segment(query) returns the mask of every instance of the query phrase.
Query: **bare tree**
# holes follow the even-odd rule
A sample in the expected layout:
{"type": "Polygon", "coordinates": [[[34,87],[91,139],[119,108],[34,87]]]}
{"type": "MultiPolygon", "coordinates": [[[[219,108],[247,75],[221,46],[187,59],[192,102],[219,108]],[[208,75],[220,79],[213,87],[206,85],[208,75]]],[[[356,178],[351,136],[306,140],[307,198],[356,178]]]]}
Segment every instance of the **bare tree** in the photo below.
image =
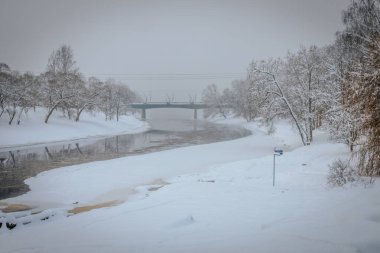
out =
{"type": "Polygon", "coordinates": [[[127,87],[129,86],[119,83],[119,84],[113,86],[113,97],[114,105],[116,113],[116,117],[117,121],[119,121],[119,117],[121,113],[125,113],[127,111],[127,107],[130,103],[134,102],[135,94],[127,87]]]}
{"type": "Polygon", "coordinates": [[[174,102],[174,94],[168,95],[170,94],[166,94],[166,96],[165,100],[167,104],[169,104],[173,102],[174,102]]]}
{"type": "Polygon", "coordinates": [[[285,93],[276,76],[279,75],[282,62],[281,60],[275,60],[271,59],[266,62],[263,62],[258,68],[254,68],[256,72],[262,74],[263,82],[268,83],[267,87],[265,91],[265,95],[264,99],[262,103],[267,102],[268,106],[268,110],[271,110],[273,105],[281,105],[285,107],[290,115],[296,126],[300,136],[303,145],[307,145],[307,140],[306,135],[307,137],[306,129],[302,127],[301,123],[296,114],[291,103],[289,102],[288,98],[285,93]]]}
{"type": "Polygon", "coordinates": [[[104,91],[104,83],[102,82],[98,79],[94,77],[90,77],[88,81],[87,82],[86,86],[83,86],[81,90],[77,90],[79,95],[76,99],[74,104],[76,112],[76,116],[75,121],[79,121],[82,112],[86,109],[94,106],[99,105],[99,97],[104,91]]]}
{"type": "Polygon", "coordinates": [[[38,102],[40,99],[41,94],[40,93],[40,85],[39,78],[30,73],[26,73],[23,75],[18,77],[17,83],[18,89],[17,96],[18,94],[17,103],[18,112],[17,115],[17,124],[20,124],[22,114],[28,112],[29,108],[35,108],[38,104],[39,106],[38,102]]]}
{"type": "Polygon", "coordinates": [[[295,53],[288,53],[285,64],[285,74],[286,90],[288,99],[294,109],[293,113],[297,114],[297,117],[305,132],[305,141],[308,143],[312,142],[313,138],[313,131],[316,127],[316,123],[323,113],[325,109],[321,101],[323,98],[323,94],[326,90],[327,76],[327,69],[323,63],[323,51],[315,46],[312,46],[308,48],[302,47],[295,53]]]}
{"type": "Polygon", "coordinates": [[[48,110],[47,114],[45,118],[45,123],[47,123],[54,110],[59,106],[64,110],[68,107],[69,100],[73,98],[78,94],[77,92],[84,84],[81,76],[75,62],[74,57],[72,50],[69,46],[63,45],[57,50],[52,53],[49,59],[47,70],[45,74],[45,90],[44,94],[45,96],[44,103],[48,110]]]}
{"type": "Polygon", "coordinates": [[[114,80],[110,79],[105,82],[105,84],[102,89],[101,93],[98,97],[98,107],[105,115],[106,120],[112,120],[115,115],[117,122],[121,114],[126,114],[129,104],[134,102],[141,101],[137,94],[130,89],[126,84],[118,83],[114,80]]]}
{"type": "Polygon", "coordinates": [[[252,120],[253,118],[252,108],[250,105],[250,103],[252,95],[249,91],[249,81],[245,80],[236,80],[232,82],[230,90],[225,92],[227,97],[228,97],[228,102],[231,106],[236,115],[242,116],[244,118],[248,121],[252,120]]]}
{"type": "Polygon", "coordinates": [[[212,84],[207,86],[202,95],[202,101],[210,107],[205,110],[205,117],[209,116],[216,113],[220,113],[225,119],[227,117],[225,108],[226,108],[222,95],[215,84],[212,84]]]}
{"type": "Polygon", "coordinates": [[[10,85],[11,79],[11,71],[10,67],[6,64],[4,63],[0,63],[0,107],[1,111],[0,113],[0,117],[2,116],[6,109],[6,105],[8,101],[9,97],[9,93],[8,90],[10,85]]]}

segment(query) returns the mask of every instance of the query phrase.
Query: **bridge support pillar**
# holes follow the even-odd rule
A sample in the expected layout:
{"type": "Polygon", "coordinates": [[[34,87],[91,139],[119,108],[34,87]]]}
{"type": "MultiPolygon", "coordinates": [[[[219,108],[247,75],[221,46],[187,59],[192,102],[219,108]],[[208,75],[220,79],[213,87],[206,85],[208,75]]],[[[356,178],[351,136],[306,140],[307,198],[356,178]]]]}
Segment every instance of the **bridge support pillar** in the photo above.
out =
{"type": "Polygon", "coordinates": [[[146,110],[144,107],[142,110],[142,115],[141,116],[142,120],[146,120],[146,110]]]}
{"type": "Polygon", "coordinates": [[[194,109],[194,120],[198,119],[197,118],[197,109],[194,109]]]}

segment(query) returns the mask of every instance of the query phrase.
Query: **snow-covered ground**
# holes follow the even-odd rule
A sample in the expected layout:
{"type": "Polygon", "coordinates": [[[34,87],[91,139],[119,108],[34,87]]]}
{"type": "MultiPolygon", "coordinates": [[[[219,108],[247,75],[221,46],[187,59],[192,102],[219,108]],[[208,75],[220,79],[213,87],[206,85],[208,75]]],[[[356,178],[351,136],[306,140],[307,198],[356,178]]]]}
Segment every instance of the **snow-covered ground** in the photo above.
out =
{"type": "Polygon", "coordinates": [[[149,127],[147,123],[139,120],[133,116],[121,116],[118,122],[115,120],[105,122],[104,115],[98,113],[94,114],[83,112],[78,123],[63,117],[60,112],[53,113],[49,120],[48,124],[44,124],[44,118],[46,114],[46,109],[37,107],[36,111],[30,110],[27,115],[22,116],[20,126],[14,121],[12,125],[8,125],[8,119],[5,114],[0,119],[0,148],[4,148],[18,146],[31,145],[41,143],[63,141],[90,137],[99,136],[113,135],[121,133],[133,133],[145,131],[149,127]]]}
{"type": "Polygon", "coordinates": [[[316,140],[311,146],[301,147],[297,136],[288,124],[281,122],[277,125],[277,133],[269,136],[256,124],[234,119],[228,122],[243,125],[253,131],[253,136],[231,141],[196,146],[67,167],[44,172],[26,181],[31,186],[31,192],[17,198],[5,200],[8,204],[19,203],[48,208],[44,212],[32,215],[30,211],[17,214],[18,220],[8,213],[6,218],[19,224],[14,230],[0,229],[0,252],[183,252],[380,252],[380,186],[376,183],[367,187],[362,186],[338,188],[331,188],[326,185],[327,165],[337,158],[349,156],[346,146],[329,142],[325,134],[316,132],[316,140]],[[273,147],[284,148],[284,156],[277,157],[276,186],[272,186],[273,147]],[[104,202],[103,206],[120,204],[115,206],[100,208],[67,217],[67,210],[85,206],[90,207],[104,202]],[[33,223],[22,226],[25,221],[33,223]]]}

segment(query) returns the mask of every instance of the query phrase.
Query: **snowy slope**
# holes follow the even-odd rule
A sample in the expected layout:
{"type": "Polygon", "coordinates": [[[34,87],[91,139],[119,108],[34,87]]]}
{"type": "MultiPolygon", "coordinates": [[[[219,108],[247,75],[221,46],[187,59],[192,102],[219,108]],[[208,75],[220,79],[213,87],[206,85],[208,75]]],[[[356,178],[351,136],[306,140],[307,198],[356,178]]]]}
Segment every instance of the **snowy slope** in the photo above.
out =
{"type": "Polygon", "coordinates": [[[97,136],[101,136],[112,135],[120,133],[134,133],[144,131],[148,129],[148,124],[139,120],[133,116],[121,116],[118,123],[116,120],[109,121],[105,121],[104,116],[98,113],[93,115],[84,111],[79,122],[75,122],[66,118],[62,118],[59,112],[52,115],[47,125],[44,123],[44,119],[46,112],[46,110],[42,108],[37,108],[36,113],[32,110],[28,112],[27,116],[22,118],[20,125],[8,125],[7,119],[4,115],[0,120],[0,148],[25,145],[29,145],[48,142],[52,142],[97,136]]]}
{"type": "Polygon", "coordinates": [[[250,124],[253,135],[242,139],[226,142],[196,146],[138,156],[73,166],[45,172],[27,181],[33,191],[25,195],[6,201],[10,203],[29,203],[56,202],[61,208],[50,209],[56,216],[46,221],[39,221],[12,230],[0,229],[0,252],[200,252],[380,252],[380,186],[376,184],[366,187],[329,188],[326,184],[327,164],[338,157],[346,157],[348,153],[345,145],[329,143],[323,133],[316,133],[316,141],[312,146],[303,147],[294,143],[290,144],[285,140],[297,138],[288,125],[280,124],[278,136],[267,136],[254,125],[250,124]],[[120,205],[98,209],[68,217],[63,212],[77,205],[86,205],[112,201],[113,200],[126,201],[120,205]],[[277,159],[276,187],[272,187],[273,146],[285,147],[285,154],[277,159]]]}

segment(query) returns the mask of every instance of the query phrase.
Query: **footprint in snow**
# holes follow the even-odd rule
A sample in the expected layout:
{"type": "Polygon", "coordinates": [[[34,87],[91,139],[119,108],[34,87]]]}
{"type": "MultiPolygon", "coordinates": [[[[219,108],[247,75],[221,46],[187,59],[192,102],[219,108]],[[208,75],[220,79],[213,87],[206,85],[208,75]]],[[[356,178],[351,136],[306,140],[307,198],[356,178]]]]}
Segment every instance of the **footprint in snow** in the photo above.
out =
{"type": "Polygon", "coordinates": [[[170,226],[172,228],[178,228],[191,225],[196,222],[195,221],[195,220],[193,216],[191,215],[189,215],[185,217],[172,223],[170,226]]]}

